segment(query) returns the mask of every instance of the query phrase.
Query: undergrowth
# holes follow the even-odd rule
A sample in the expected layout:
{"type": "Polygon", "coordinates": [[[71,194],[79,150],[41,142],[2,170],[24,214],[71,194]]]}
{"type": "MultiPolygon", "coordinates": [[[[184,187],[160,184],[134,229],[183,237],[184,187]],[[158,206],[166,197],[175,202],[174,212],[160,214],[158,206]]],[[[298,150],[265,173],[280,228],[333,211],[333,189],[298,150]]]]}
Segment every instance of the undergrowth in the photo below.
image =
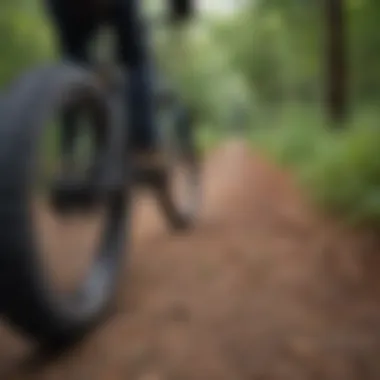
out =
{"type": "Polygon", "coordinates": [[[276,159],[282,165],[294,170],[299,180],[319,207],[328,212],[341,216],[348,222],[354,224],[378,224],[380,220],[380,132],[377,115],[360,114],[342,130],[333,130],[324,125],[320,118],[310,115],[307,121],[295,118],[273,128],[260,129],[254,132],[251,137],[255,147],[265,151],[276,159]]]}

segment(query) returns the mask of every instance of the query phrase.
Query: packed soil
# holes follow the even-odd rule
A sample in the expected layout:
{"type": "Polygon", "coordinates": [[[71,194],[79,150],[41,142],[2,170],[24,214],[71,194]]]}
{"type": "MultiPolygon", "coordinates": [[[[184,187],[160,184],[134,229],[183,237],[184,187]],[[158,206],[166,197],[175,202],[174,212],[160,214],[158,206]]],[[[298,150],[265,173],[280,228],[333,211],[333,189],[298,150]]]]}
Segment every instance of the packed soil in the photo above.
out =
{"type": "MultiPolygon", "coordinates": [[[[29,365],[35,349],[5,324],[0,328],[0,380],[252,380],[319,380],[380,379],[380,268],[378,239],[370,234],[354,232],[316,215],[289,174],[277,168],[261,155],[253,153],[240,141],[232,141],[224,144],[206,158],[204,166],[204,201],[200,221],[193,231],[180,235],[169,231],[149,195],[139,195],[135,202],[131,248],[123,282],[118,299],[118,308],[108,320],[89,335],[82,343],[63,355],[34,365],[29,365]]],[[[59,267],[70,273],[75,257],[63,256],[59,267]]],[[[50,239],[55,240],[58,227],[51,227],[50,239]]],[[[84,231],[77,225],[73,229],[83,236],[84,231]]]]}

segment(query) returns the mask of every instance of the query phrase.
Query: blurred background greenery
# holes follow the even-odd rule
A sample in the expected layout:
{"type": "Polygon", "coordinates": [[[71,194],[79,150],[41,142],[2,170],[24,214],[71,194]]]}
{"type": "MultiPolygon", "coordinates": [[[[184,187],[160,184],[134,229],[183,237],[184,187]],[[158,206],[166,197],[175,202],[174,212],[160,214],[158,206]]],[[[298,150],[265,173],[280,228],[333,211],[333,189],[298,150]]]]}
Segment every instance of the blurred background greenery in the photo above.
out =
{"type": "MultiPolygon", "coordinates": [[[[292,168],[313,199],[326,210],[338,212],[351,221],[376,223],[380,221],[380,160],[378,156],[380,139],[379,123],[380,75],[380,34],[377,29],[380,18],[380,2],[376,0],[353,0],[337,1],[342,7],[345,24],[348,72],[345,93],[349,112],[341,128],[335,128],[329,123],[325,95],[328,87],[327,62],[329,36],[327,0],[248,0],[240,2],[236,0],[235,5],[223,13],[218,6],[202,13],[189,25],[176,33],[167,25],[151,23],[152,37],[158,63],[167,76],[175,81],[196,113],[201,133],[200,142],[206,150],[221,140],[237,134],[244,135],[254,148],[272,155],[283,165],[292,168]]],[[[41,0],[2,0],[0,15],[0,83],[3,88],[25,70],[36,64],[57,59],[52,28],[43,11],[41,0]]],[[[146,0],[147,19],[154,19],[164,12],[164,1],[146,0]]]]}

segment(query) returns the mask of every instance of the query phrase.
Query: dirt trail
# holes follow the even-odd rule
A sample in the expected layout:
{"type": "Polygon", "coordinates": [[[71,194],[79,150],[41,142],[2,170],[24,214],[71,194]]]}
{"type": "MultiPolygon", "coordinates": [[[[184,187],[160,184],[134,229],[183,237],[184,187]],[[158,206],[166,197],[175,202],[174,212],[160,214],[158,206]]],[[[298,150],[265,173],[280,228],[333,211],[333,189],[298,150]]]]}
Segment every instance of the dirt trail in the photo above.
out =
{"type": "Polygon", "coordinates": [[[353,237],[313,216],[289,177],[249,151],[240,141],[229,143],[214,152],[206,161],[204,170],[206,183],[204,209],[201,221],[194,231],[183,236],[176,236],[167,231],[149,199],[137,203],[130,264],[115,315],[77,347],[65,355],[30,372],[22,365],[31,349],[24,341],[16,337],[3,326],[0,335],[0,380],[174,380],[317,379],[345,380],[352,379],[380,379],[380,327],[380,282],[377,278],[377,257],[379,249],[369,237],[353,237]]]}

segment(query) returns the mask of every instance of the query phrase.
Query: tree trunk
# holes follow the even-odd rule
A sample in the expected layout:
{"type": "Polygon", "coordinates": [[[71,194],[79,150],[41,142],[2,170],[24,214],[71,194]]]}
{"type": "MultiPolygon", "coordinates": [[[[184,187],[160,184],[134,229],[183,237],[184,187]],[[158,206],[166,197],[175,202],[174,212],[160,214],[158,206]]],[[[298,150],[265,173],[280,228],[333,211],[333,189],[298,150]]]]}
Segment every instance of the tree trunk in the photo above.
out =
{"type": "Polygon", "coordinates": [[[327,44],[326,54],[327,60],[327,73],[326,77],[327,81],[326,85],[327,91],[327,111],[329,119],[337,126],[342,126],[347,116],[347,76],[346,53],[346,30],[344,10],[344,0],[325,0],[326,8],[327,44]]]}

